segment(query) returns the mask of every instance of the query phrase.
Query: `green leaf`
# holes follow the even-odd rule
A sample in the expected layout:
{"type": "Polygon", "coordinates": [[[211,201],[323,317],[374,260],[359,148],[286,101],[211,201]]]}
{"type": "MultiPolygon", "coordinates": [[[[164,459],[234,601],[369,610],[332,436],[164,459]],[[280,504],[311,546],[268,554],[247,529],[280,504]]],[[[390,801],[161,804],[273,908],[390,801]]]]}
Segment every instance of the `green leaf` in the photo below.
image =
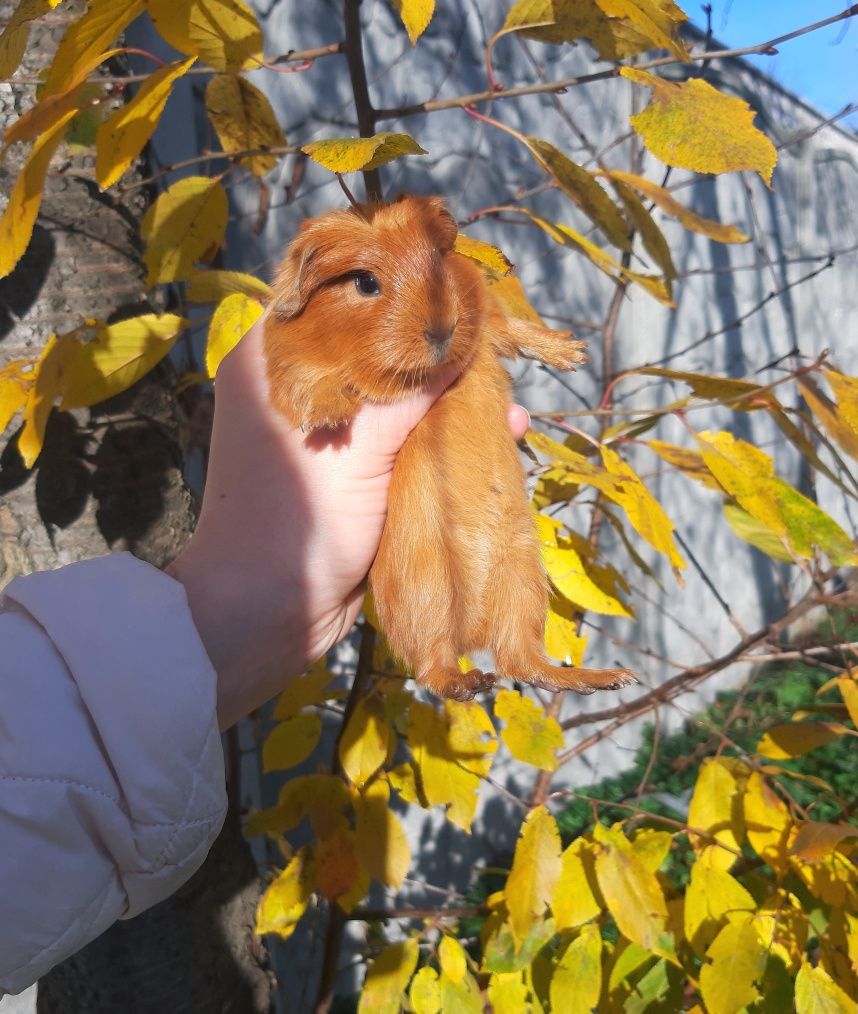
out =
{"type": "Polygon", "coordinates": [[[745,101],[722,94],[699,76],[680,83],[671,82],[645,71],[630,67],[621,67],[620,73],[636,84],[653,89],[650,104],[641,112],[630,117],[630,122],[650,152],[667,165],[700,173],[720,173],[753,169],[769,186],[777,158],[777,152],[771,141],[753,125],[754,113],[745,101]]]}
{"type": "Polygon", "coordinates": [[[767,526],[755,518],[736,503],[725,501],[723,505],[723,512],[729,526],[736,536],[772,558],[787,563],[794,563],[794,557],[786,548],[782,539],[767,526]]]}
{"type": "Polygon", "coordinates": [[[301,150],[320,165],[336,173],[343,173],[375,169],[396,158],[409,154],[428,154],[409,134],[401,133],[382,132],[368,138],[333,138],[316,141],[304,146],[301,150]]]}

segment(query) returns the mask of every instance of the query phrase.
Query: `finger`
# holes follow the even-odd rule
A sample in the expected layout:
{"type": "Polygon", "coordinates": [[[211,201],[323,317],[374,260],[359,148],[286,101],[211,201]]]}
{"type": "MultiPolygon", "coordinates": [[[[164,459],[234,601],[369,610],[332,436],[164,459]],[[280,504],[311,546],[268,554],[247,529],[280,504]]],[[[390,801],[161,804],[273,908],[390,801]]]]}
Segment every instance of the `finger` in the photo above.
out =
{"type": "Polygon", "coordinates": [[[516,442],[522,439],[530,427],[531,421],[529,413],[523,406],[513,403],[508,407],[508,416],[509,426],[514,439],[516,442]]]}

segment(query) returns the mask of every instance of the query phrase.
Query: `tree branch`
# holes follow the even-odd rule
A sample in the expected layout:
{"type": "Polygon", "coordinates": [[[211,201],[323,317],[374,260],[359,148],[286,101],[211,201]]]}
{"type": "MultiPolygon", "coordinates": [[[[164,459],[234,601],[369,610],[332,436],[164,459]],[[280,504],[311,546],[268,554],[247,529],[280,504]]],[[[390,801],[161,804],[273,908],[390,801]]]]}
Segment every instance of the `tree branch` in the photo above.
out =
{"type": "MultiPolygon", "coordinates": [[[[375,132],[377,116],[370,99],[363,54],[360,18],[360,0],[344,0],[345,50],[351,81],[360,134],[361,137],[371,137],[375,132]]],[[[380,202],[382,198],[379,171],[375,169],[363,171],[363,176],[368,200],[372,202],[380,202]]]]}

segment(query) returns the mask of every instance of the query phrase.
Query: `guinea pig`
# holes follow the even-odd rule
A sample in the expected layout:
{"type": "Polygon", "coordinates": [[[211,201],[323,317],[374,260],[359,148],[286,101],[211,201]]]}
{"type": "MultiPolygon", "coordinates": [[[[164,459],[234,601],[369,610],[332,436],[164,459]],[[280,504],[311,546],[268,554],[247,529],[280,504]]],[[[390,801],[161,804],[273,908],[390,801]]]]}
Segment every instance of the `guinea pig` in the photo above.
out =
{"type": "Polygon", "coordinates": [[[454,251],[458,226],[441,199],[407,196],[394,202],[332,212],[304,223],[289,248],[275,282],[264,338],[271,397],[276,407],[305,432],[347,426],[363,401],[392,401],[406,396],[441,368],[457,363],[463,370],[409,436],[396,459],[389,491],[389,507],[379,550],[368,577],[378,616],[393,653],[411,668],[418,683],[440,696],[464,701],[493,686],[496,676],[476,669],[462,673],[458,658],[484,648],[493,652],[497,676],[552,691],[571,690],[581,694],[621,687],[635,679],[627,669],[593,670],[552,665],[544,649],[544,630],[549,592],[519,456],[507,422],[512,382],[497,357],[525,356],[566,371],[585,359],[581,343],[567,333],[508,316],[474,261],[454,251]]]}

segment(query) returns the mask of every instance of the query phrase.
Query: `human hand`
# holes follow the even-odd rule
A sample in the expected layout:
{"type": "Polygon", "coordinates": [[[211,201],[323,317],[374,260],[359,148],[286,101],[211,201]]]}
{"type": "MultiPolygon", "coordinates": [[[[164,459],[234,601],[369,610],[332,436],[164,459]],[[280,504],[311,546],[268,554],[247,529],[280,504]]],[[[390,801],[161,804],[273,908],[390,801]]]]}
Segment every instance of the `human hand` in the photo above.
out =
{"type": "MultiPolygon", "coordinates": [[[[185,585],[194,621],[218,676],[218,713],[224,729],[281,690],[289,678],[301,673],[347,633],[361,609],[367,574],[377,552],[387,510],[387,493],[396,455],[410,432],[457,374],[443,374],[426,390],[398,403],[363,405],[348,430],[329,439],[295,429],[269,400],[263,348],[263,322],[261,318],[218,367],[215,412],[207,481],[200,518],[193,537],[167,571],[185,585]]],[[[530,423],[525,409],[512,404],[509,423],[514,437],[520,440],[530,423]]]]}

